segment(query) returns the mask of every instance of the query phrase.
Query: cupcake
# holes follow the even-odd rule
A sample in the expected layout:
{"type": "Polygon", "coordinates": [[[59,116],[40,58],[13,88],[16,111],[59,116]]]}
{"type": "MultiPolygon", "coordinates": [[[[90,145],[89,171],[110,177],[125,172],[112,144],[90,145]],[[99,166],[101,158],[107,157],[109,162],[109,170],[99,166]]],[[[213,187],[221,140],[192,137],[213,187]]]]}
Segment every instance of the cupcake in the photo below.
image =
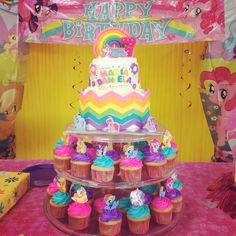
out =
{"type": "Polygon", "coordinates": [[[90,176],[90,170],[92,162],[92,156],[91,158],[90,154],[86,153],[75,152],[71,157],[71,174],[76,177],[86,178],[90,176]]]}
{"type": "Polygon", "coordinates": [[[124,197],[120,199],[118,205],[118,207],[122,214],[122,224],[126,224],[127,222],[127,212],[131,206],[131,204],[130,197],[124,197]]]}
{"type": "Polygon", "coordinates": [[[144,234],[148,232],[149,228],[150,218],[151,218],[150,214],[150,210],[148,206],[149,205],[144,204],[144,194],[141,190],[137,189],[137,190],[132,191],[130,195],[131,202],[131,206],[128,211],[127,214],[129,229],[132,233],[137,234],[144,234]]]}
{"type": "Polygon", "coordinates": [[[64,144],[58,145],[59,143],[58,141],[57,143],[54,150],[54,167],[59,170],[66,171],[70,169],[70,164],[71,156],[75,151],[73,147],[69,145],[64,144]]]}
{"type": "Polygon", "coordinates": [[[182,201],[183,201],[181,193],[176,189],[172,189],[171,191],[166,193],[165,196],[169,199],[170,199],[173,205],[173,213],[177,213],[181,211],[182,209],[182,201]]]}
{"type": "Polygon", "coordinates": [[[58,185],[56,181],[53,181],[52,184],[51,182],[47,188],[47,196],[49,200],[50,200],[53,195],[57,192],[59,191],[58,185]]]}
{"type": "Polygon", "coordinates": [[[150,152],[149,154],[145,156],[144,162],[145,168],[146,166],[147,173],[150,178],[156,178],[164,176],[166,172],[166,167],[167,161],[163,154],[158,152],[150,152]]]}
{"type": "Polygon", "coordinates": [[[89,224],[90,219],[91,211],[92,210],[90,204],[86,201],[88,201],[86,191],[82,186],[74,195],[72,198],[73,202],[69,205],[68,212],[68,222],[70,227],[76,230],[81,230],[87,228],[89,224]]]}
{"type": "Polygon", "coordinates": [[[142,153],[143,152],[138,150],[136,154],[136,157],[141,160],[145,159],[144,158],[144,154],[142,153]]]}
{"type": "Polygon", "coordinates": [[[167,169],[172,170],[175,168],[176,158],[176,151],[171,147],[165,147],[161,149],[159,149],[159,152],[163,154],[165,157],[167,161],[167,169]]]}
{"type": "Polygon", "coordinates": [[[114,164],[115,172],[113,173],[118,174],[119,172],[119,165],[121,156],[120,153],[115,150],[110,150],[106,152],[106,156],[111,157],[114,162],[114,164]]]}
{"type": "Polygon", "coordinates": [[[102,212],[106,206],[106,201],[105,203],[104,197],[99,198],[95,199],[93,206],[94,213],[93,215],[96,220],[100,219],[99,218],[99,216],[102,212]]]}
{"type": "Polygon", "coordinates": [[[114,236],[119,234],[121,229],[122,219],[122,215],[118,208],[117,209],[118,203],[118,201],[115,201],[115,196],[109,194],[104,197],[104,201],[106,202],[106,205],[104,209],[100,215],[99,220],[99,230],[101,235],[110,236],[114,236]]]}
{"type": "Polygon", "coordinates": [[[112,181],[113,180],[114,170],[114,162],[110,157],[106,156],[98,156],[93,162],[92,167],[91,165],[92,179],[95,181],[103,183],[112,181]]]}
{"type": "Polygon", "coordinates": [[[169,224],[172,220],[173,205],[171,201],[167,197],[163,196],[165,195],[165,192],[161,190],[160,192],[160,196],[155,197],[151,204],[150,209],[151,207],[151,211],[156,223],[161,224],[169,224]]]}
{"type": "Polygon", "coordinates": [[[132,182],[136,182],[141,180],[142,174],[142,167],[143,165],[141,160],[136,157],[128,158],[130,157],[125,157],[121,159],[120,166],[120,170],[121,178],[123,181],[132,182]]]}
{"type": "Polygon", "coordinates": [[[61,219],[59,218],[64,218],[66,215],[68,206],[71,201],[71,197],[69,193],[67,192],[66,191],[66,182],[64,178],[60,178],[59,187],[58,185],[59,190],[52,196],[49,203],[51,215],[56,218],[61,219]]]}
{"type": "Polygon", "coordinates": [[[87,196],[88,200],[88,202],[91,206],[93,203],[93,199],[94,201],[93,196],[93,194],[91,189],[87,187],[85,187],[81,185],[78,183],[74,183],[71,185],[70,192],[71,196],[73,196],[77,191],[81,189],[82,186],[86,191],[87,196]]]}

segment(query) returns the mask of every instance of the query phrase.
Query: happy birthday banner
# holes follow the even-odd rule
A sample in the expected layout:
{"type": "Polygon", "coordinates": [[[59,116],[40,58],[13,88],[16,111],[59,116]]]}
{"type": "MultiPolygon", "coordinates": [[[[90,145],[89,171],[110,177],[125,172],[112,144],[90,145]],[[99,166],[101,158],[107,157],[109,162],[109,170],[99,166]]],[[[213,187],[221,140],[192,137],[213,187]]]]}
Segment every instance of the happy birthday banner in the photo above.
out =
{"type": "Polygon", "coordinates": [[[117,27],[126,31],[131,37],[135,37],[138,43],[147,44],[172,43],[183,42],[221,40],[224,38],[224,1],[220,0],[194,0],[190,1],[182,0],[177,1],[173,0],[127,1],[93,1],[71,0],[72,1],[57,0],[53,1],[47,0],[42,1],[38,0],[22,0],[20,3],[20,16],[21,37],[26,42],[49,43],[88,44],[92,44],[100,31],[110,27],[117,27]]]}

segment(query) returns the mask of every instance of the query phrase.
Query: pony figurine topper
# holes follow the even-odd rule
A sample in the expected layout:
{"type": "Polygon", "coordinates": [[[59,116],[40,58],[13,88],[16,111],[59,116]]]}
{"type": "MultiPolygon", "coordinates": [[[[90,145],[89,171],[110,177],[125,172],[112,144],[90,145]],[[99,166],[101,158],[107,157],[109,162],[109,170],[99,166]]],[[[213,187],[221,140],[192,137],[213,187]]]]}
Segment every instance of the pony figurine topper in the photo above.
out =
{"type": "Polygon", "coordinates": [[[130,194],[130,200],[132,205],[136,206],[140,206],[144,205],[144,196],[145,196],[143,192],[141,190],[137,189],[133,191],[130,194]]]}
{"type": "Polygon", "coordinates": [[[134,146],[132,145],[125,145],[124,147],[124,151],[125,155],[129,158],[132,158],[136,156],[138,151],[134,149],[134,146]]]}
{"type": "Polygon", "coordinates": [[[105,209],[108,210],[112,210],[117,208],[118,204],[119,201],[115,201],[115,196],[110,194],[106,194],[108,195],[105,195],[104,200],[106,204],[106,205],[105,209]]]}
{"type": "Polygon", "coordinates": [[[167,192],[170,192],[173,188],[174,183],[177,178],[176,172],[175,174],[174,172],[168,180],[167,178],[166,187],[167,192]]]}
{"type": "Polygon", "coordinates": [[[77,192],[73,195],[72,200],[80,204],[83,204],[87,202],[88,201],[87,194],[87,193],[84,187],[81,187],[81,188],[77,190],[77,192]]]}
{"type": "Polygon", "coordinates": [[[150,146],[150,152],[153,153],[157,153],[160,147],[160,143],[157,139],[153,139],[152,141],[151,139],[150,146]]]}
{"type": "Polygon", "coordinates": [[[171,142],[173,137],[169,131],[167,130],[166,130],[163,137],[163,142],[162,142],[164,147],[171,147],[171,142]]]}
{"type": "Polygon", "coordinates": [[[106,155],[107,150],[107,146],[105,145],[103,145],[99,144],[96,148],[96,155],[98,156],[102,156],[106,155]]]}
{"type": "Polygon", "coordinates": [[[57,185],[60,192],[66,192],[66,182],[65,178],[61,177],[58,177],[57,180],[57,185]]]}
{"type": "Polygon", "coordinates": [[[79,114],[81,113],[79,113],[75,115],[74,118],[74,122],[76,130],[81,131],[85,131],[86,129],[86,122],[84,118],[79,114]]]}
{"type": "Polygon", "coordinates": [[[120,126],[116,121],[115,123],[112,117],[109,117],[106,121],[106,122],[108,126],[108,132],[119,132],[120,130],[120,126]]]}
{"type": "Polygon", "coordinates": [[[166,191],[165,191],[163,186],[162,185],[160,189],[159,196],[160,198],[164,198],[166,193],[166,191]]]}
{"type": "Polygon", "coordinates": [[[84,142],[80,140],[78,140],[77,143],[76,151],[80,153],[86,153],[87,148],[84,142]]]}
{"type": "Polygon", "coordinates": [[[146,123],[143,128],[150,132],[156,132],[158,130],[158,126],[157,122],[154,117],[149,116],[146,122],[146,123]]]}

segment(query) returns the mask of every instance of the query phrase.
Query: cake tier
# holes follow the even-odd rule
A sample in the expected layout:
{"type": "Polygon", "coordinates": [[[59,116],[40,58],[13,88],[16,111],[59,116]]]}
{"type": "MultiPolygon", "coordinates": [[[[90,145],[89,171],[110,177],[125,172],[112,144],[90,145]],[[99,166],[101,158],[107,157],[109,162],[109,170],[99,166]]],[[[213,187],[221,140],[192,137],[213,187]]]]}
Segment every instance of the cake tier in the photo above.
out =
{"type": "Polygon", "coordinates": [[[81,90],[80,107],[81,114],[85,119],[88,130],[108,130],[108,124],[107,119],[112,118],[114,122],[120,124],[120,130],[134,131],[142,129],[147,120],[150,115],[150,93],[149,91],[129,89],[122,87],[115,88],[111,89],[106,89],[102,90],[98,88],[92,88],[90,87],[85,90],[81,90]]]}
{"type": "Polygon", "coordinates": [[[134,89],[139,88],[140,88],[140,84],[138,74],[139,69],[138,65],[137,60],[136,58],[128,57],[120,57],[116,58],[104,57],[99,57],[95,59],[94,58],[90,65],[89,70],[89,86],[94,87],[106,84],[113,83],[129,83],[134,89]]]}

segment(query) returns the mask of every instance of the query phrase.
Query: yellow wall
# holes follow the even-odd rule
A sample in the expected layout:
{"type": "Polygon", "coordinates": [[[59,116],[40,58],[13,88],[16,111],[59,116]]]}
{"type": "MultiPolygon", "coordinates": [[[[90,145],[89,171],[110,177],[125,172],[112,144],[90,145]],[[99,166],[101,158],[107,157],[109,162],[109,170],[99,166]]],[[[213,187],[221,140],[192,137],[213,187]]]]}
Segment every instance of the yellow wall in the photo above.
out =
{"type": "MultiPolygon", "coordinates": [[[[30,44],[30,59],[27,79],[25,83],[25,91],[22,109],[18,114],[16,126],[17,144],[17,159],[36,159],[40,158],[49,159],[52,157],[52,153],[53,147],[57,139],[61,137],[62,132],[66,124],[72,120],[76,110],[69,105],[72,101],[74,107],[78,107],[78,94],[77,90],[81,87],[87,87],[88,75],[88,67],[93,57],[91,46],[44,45],[36,45],[30,44]],[[76,85],[76,89],[72,89],[72,85],[76,85]]],[[[140,76],[142,83],[142,88],[151,88],[151,111],[154,117],[156,117],[159,123],[164,124],[172,133],[179,146],[179,159],[183,161],[209,161],[213,151],[213,146],[204,115],[199,94],[199,75],[200,55],[203,49],[203,43],[196,43],[192,44],[167,45],[141,46],[136,46],[135,51],[135,55],[138,59],[140,67],[140,76]],[[193,104],[188,109],[189,103],[193,104]],[[187,89],[190,83],[191,87],[187,89]]]]}

